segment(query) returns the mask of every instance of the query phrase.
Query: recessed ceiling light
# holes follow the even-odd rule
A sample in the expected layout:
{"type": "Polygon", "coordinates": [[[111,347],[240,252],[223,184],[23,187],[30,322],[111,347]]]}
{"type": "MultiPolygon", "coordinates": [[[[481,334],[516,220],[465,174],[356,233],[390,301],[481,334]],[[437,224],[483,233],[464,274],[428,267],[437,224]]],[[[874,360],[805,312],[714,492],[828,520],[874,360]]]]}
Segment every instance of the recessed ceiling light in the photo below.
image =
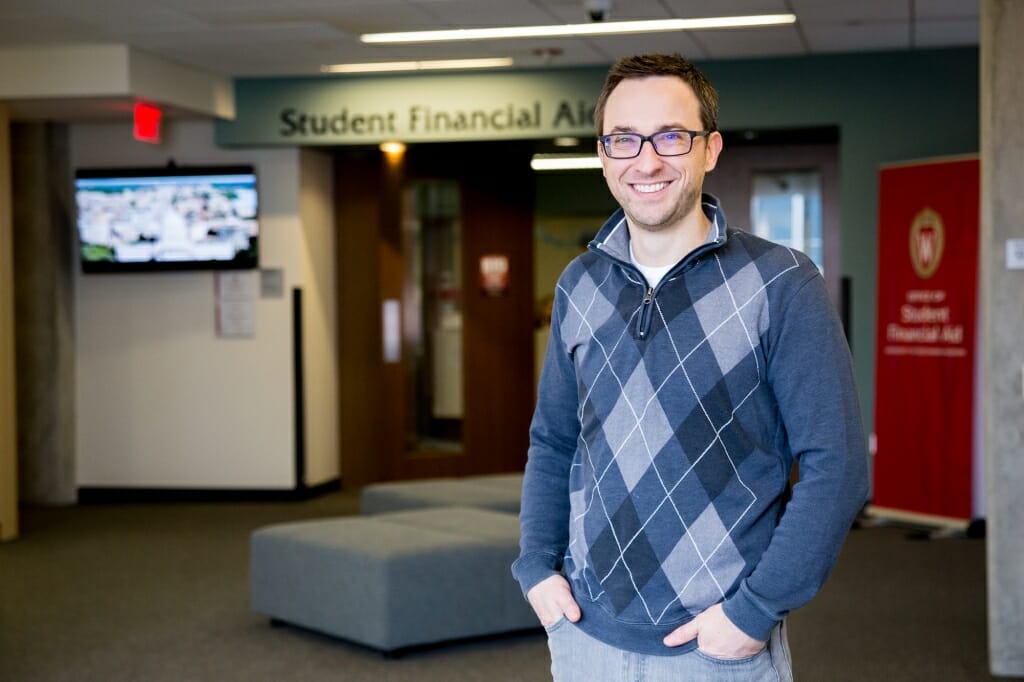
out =
{"type": "Polygon", "coordinates": [[[379,144],[379,149],[384,153],[390,155],[397,155],[404,154],[406,150],[406,145],[399,141],[387,141],[379,144]]]}
{"type": "Polygon", "coordinates": [[[513,59],[509,57],[497,58],[432,60],[361,63],[327,65],[321,66],[321,71],[325,73],[364,73],[429,70],[448,70],[509,67],[513,65],[513,59]]]}
{"type": "Polygon", "coordinates": [[[363,43],[403,43],[514,38],[564,37],[625,33],[662,32],[683,30],[722,29],[792,24],[796,22],[796,16],[792,14],[774,14],[727,17],[606,22],[574,24],[500,27],[364,34],[359,37],[363,43]]]}
{"type": "Polygon", "coordinates": [[[565,136],[566,137],[558,137],[554,138],[553,143],[555,146],[562,147],[574,147],[579,145],[580,141],[578,138],[565,136]]]}

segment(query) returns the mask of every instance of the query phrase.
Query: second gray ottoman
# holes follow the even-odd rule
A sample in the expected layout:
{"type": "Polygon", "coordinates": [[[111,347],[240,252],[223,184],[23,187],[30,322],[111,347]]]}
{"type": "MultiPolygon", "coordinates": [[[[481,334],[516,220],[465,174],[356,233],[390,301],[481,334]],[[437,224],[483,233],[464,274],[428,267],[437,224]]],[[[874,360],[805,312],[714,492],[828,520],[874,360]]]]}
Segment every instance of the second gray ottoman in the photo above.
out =
{"type": "Polygon", "coordinates": [[[442,478],[376,483],[365,486],[361,492],[360,511],[365,515],[421,508],[444,506],[461,506],[487,509],[518,514],[520,506],[523,473],[515,473],[452,478],[442,478]]]}
{"type": "Polygon", "coordinates": [[[348,517],[280,524],[259,529],[251,535],[250,578],[252,610],[270,617],[387,651],[441,641],[538,627],[537,620],[512,577],[509,568],[518,553],[518,518],[513,515],[479,509],[450,507],[359,517],[348,517]]]}

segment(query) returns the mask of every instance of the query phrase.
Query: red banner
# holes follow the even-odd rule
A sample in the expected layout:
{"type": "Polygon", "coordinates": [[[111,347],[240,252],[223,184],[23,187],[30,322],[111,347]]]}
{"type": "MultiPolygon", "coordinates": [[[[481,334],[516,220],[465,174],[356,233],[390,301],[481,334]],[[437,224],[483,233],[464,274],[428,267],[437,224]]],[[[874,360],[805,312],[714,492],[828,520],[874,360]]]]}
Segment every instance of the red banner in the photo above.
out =
{"type": "Polygon", "coordinates": [[[878,265],[877,342],[873,505],[911,512],[962,519],[971,518],[975,337],[979,227],[979,162],[977,158],[887,167],[880,174],[878,265]]]}

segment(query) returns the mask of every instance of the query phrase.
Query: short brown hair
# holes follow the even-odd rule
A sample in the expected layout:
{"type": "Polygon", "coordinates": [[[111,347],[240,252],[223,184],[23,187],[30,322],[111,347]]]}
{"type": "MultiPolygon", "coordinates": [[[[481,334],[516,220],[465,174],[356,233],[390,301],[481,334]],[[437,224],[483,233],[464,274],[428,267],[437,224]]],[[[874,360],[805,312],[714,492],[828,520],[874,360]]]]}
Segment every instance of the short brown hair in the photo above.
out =
{"type": "Polygon", "coordinates": [[[627,79],[661,76],[677,76],[692,88],[700,104],[701,122],[704,130],[717,131],[718,101],[717,92],[703,73],[679,54],[649,54],[627,57],[619,60],[610,69],[594,110],[594,122],[599,136],[604,134],[603,121],[607,99],[620,82],[627,79]]]}

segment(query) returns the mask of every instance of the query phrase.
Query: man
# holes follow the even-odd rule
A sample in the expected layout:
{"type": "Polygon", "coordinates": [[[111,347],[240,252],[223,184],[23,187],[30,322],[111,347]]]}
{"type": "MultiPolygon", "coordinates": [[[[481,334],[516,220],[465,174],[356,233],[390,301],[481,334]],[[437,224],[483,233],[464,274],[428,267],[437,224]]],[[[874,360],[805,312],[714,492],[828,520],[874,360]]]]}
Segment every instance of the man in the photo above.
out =
{"type": "Polygon", "coordinates": [[[833,566],[843,540],[866,495],[866,456],[848,348],[817,268],[804,255],[729,227],[717,199],[702,193],[703,177],[715,167],[724,142],[717,128],[717,95],[705,76],[679,55],[646,55],[620,60],[610,71],[595,111],[599,152],[607,185],[621,207],[559,278],[523,488],[521,553],[512,570],[548,633],[555,680],[792,679],[783,617],[815,595],[833,566]],[[795,461],[801,477],[789,496],[788,477],[795,461]]]}

